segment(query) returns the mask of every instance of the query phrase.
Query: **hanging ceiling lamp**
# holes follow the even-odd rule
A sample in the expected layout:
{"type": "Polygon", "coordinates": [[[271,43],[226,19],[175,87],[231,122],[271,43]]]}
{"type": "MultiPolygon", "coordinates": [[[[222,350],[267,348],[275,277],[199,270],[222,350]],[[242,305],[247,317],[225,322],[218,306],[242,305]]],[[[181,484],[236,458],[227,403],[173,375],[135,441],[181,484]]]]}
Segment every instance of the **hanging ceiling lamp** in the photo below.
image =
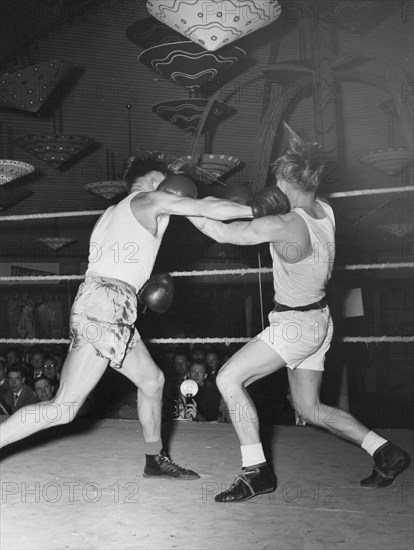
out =
{"type": "Polygon", "coordinates": [[[391,148],[387,149],[381,149],[365,152],[358,155],[359,160],[372,167],[391,176],[397,175],[402,170],[403,166],[412,163],[412,154],[408,151],[402,148],[394,149],[396,148],[391,148]]]}
{"type": "Polygon", "coordinates": [[[108,200],[109,200],[125,192],[125,187],[122,181],[118,180],[109,180],[107,181],[98,181],[90,183],[84,185],[83,188],[108,200]]]}
{"type": "Polygon", "coordinates": [[[221,49],[218,53],[209,52],[191,41],[181,41],[154,46],[142,52],[138,57],[139,61],[153,70],[192,91],[199,89],[207,83],[213,83],[220,87],[231,78],[232,70],[237,63],[246,56],[246,52],[240,48],[231,46],[221,49]]]}
{"type": "Polygon", "coordinates": [[[58,168],[71,159],[83,152],[94,143],[93,139],[86,136],[72,135],[67,135],[48,134],[44,135],[27,135],[16,138],[14,142],[24,150],[49,165],[58,168]]]}
{"type": "Polygon", "coordinates": [[[54,250],[58,250],[68,245],[73,242],[75,242],[75,239],[70,238],[58,237],[52,237],[48,238],[38,238],[37,240],[43,244],[54,250]]]}
{"type": "Polygon", "coordinates": [[[33,192],[27,189],[21,188],[14,188],[8,189],[0,188],[0,212],[8,209],[27,198],[33,194],[33,192]]]}
{"type": "Polygon", "coordinates": [[[403,166],[412,163],[412,153],[406,149],[400,148],[395,148],[394,125],[398,116],[394,100],[390,99],[380,104],[380,110],[387,116],[388,124],[388,149],[379,149],[360,153],[358,156],[359,160],[392,177],[402,171],[403,166]]]}
{"type": "Polygon", "coordinates": [[[59,83],[68,71],[70,69],[71,63],[62,59],[56,59],[50,61],[44,62],[8,73],[3,74],[0,78],[1,95],[0,102],[0,106],[32,112],[37,112],[48,98],[56,89],[59,83]]]}
{"type": "Polygon", "coordinates": [[[30,164],[23,162],[15,160],[5,159],[0,159],[0,185],[7,183],[24,176],[34,171],[34,167],[30,164]]]}
{"type": "Polygon", "coordinates": [[[37,240],[46,246],[54,250],[58,250],[66,246],[75,241],[75,239],[67,237],[61,237],[60,235],[59,222],[59,218],[53,218],[53,235],[50,237],[46,237],[38,238],[37,240]]]}
{"type": "MultiPolygon", "coordinates": [[[[186,100],[172,100],[157,104],[152,107],[152,111],[191,134],[196,133],[205,108],[209,100],[201,99],[188,99],[186,100]]],[[[215,122],[231,114],[232,110],[228,105],[218,101],[214,101],[212,108],[210,110],[209,115],[203,127],[203,132],[215,122]]]]}
{"type": "Polygon", "coordinates": [[[234,169],[240,166],[240,160],[233,156],[218,154],[207,154],[198,155],[194,162],[192,162],[192,155],[187,155],[179,158],[185,163],[182,169],[193,171],[197,178],[205,183],[210,184],[222,179],[227,174],[234,169]]]}
{"type": "Polygon", "coordinates": [[[169,2],[148,0],[146,5],[149,13],[157,19],[209,51],[214,51],[270,24],[280,16],[281,8],[277,0],[210,0],[206,3],[199,0],[173,0],[169,2]]]}
{"type": "Polygon", "coordinates": [[[411,233],[414,229],[414,223],[409,222],[407,223],[399,223],[387,224],[379,225],[378,227],[387,233],[393,236],[398,238],[402,238],[406,236],[411,233]]]}
{"type": "Polygon", "coordinates": [[[169,27],[151,17],[148,17],[135,23],[126,29],[126,34],[128,39],[137,45],[145,49],[166,43],[179,42],[183,40],[183,36],[169,27]]]}

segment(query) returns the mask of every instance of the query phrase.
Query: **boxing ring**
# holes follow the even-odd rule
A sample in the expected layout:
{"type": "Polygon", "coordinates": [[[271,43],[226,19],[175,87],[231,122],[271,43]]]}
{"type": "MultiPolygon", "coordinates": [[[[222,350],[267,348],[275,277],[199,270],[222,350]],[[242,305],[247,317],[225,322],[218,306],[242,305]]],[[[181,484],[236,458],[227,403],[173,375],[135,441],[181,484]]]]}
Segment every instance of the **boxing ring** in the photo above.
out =
{"type": "MultiPolygon", "coordinates": [[[[239,446],[232,426],[228,424],[175,421],[163,424],[164,437],[173,460],[200,473],[200,480],[182,482],[165,479],[143,478],[144,446],[140,425],[137,421],[114,419],[92,420],[79,419],[69,425],[52,428],[5,448],[1,453],[1,549],[90,549],[120,548],[131,549],[260,549],[277,550],[300,549],[313,550],[413,549],[414,465],[410,465],[389,488],[381,489],[361,488],[358,482],[372,470],[372,458],[355,445],[311,426],[264,426],[263,444],[278,479],[277,492],[258,496],[248,502],[233,504],[214,503],[214,496],[228,487],[240,466],[239,446]]],[[[389,344],[414,342],[414,336],[375,335],[338,337],[334,342],[389,344]]],[[[171,272],[172,277],[201,277],[271,273],[270,268],[171,272]]],[[[193,343],[245,343],[252,338],[154,338],[146,341],[155,345],[193,343]]],[[[407,429],[378,429],[372,426],[383,437],[392,441],[414,455],[413,432],[407,429]]],[[[334,267],[339,271],[413,269],[414,262],[345,265],[334,267]]],[[[0,221],[100,215],[103,211],[87,211],[0,217],[0,221]]],[[[0,277],[0,284],[23,281],[82,280],[83,275],[0,277]]],[[[330,198],[413,191],[413,186],[398,188],[331,193],[330,198]]],[[[1,338],[0,344],[68,344],[68,339],[23,339],[1,338]]]]}

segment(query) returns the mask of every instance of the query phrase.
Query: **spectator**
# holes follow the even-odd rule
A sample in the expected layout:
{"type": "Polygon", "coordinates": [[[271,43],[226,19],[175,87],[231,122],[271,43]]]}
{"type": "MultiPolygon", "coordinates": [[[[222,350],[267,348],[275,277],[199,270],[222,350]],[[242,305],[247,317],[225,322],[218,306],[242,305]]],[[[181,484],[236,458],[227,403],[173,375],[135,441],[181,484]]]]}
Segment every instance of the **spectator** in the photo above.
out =
{"type": "Polygon", "coordinates": [[[206,383],[215,382],[216,377],[219,369],[221,365],[219,353],[213,348],[206,352],[205,360],[208,370],[208,375],[206,379],[206,383]]]}
{"type": "Polygon", "coordinates": [[[0,357],[0,414],[11,414],[12,405],[13,401],[13,396],[6,376],[7,372],[6,367],[6,360],[2,357],[0,357]]]}
{"type": "Polygon", "coordinates": [[[203,347],[199,345],[194,345],[191,350],[191,362],[200,361],[204,362],[205,360],[206,355],[205,351],[203,347]]]}
{"type": "MultiPolygon", "coordinates": [[[[43,375],[51,381],[53,388],[53,394],[54,396],[59,386],[60,380],[60,374],[58,368],[57,362],[54,358],[50,356],[46,356],[43,365],[43,375]]],[[[36,378],[35,381],[36,383],[36,378]]]]}
{"type": "Polygon", "coordinates": [[[34,390],[37,397],[38,401],[42,402],[51,400],[53,396],[53,386],[51,380],[45,376],[37,378],[34,382],[34,390]]]}
{"type": "Polygon", "coordinates": [[[200,361],[196,362],[195,361],[191,363],[189,370],[189,378],[195,381],[198,386],[198,391],[197,393],[186,406],[186,417],[198,421],[217,421],[220,413],[220,406],[221,396],[215,384],[212,383],[208,384],[205,383],[207,376],[207,368],[205,363],[200,361]]]}
{"type": "Polygon", "coordinates": [[[20,355],[17,349],[15,348],[9,348],[6,352],[7,368],[9,368],[19,363],[20,361],[20,355]]]}
{"type": "Polygon", "coordinates": [[[8,370],[8,381],[13,394],[12,412],[14,412],[24,406],[32,404],[37,402],[37,398],[32,388],[25,383],[25,369],[21,366],[17,365],[8,370]]]}
{"type": "Polygon", "coordinates": [[[29,357],[28,373],[27,380],[27,384],[33,388],[35,380],[40,377],[44,375],[43,366],[45,358],[45,351],[38,347],[33,348],[29,357]]]}
{"type": "Polygon", "coordinates": [[[0,387],[7,389],[11,389],[10,388],[7,378],[7,363],[5,358],[1,357],[0,358],[0,387]]]}
{"type": "Polygon", "coordinates": [[[186,351],[182,348],[175,350],[173,358],[172,372],[167,370],[165,373],[165,382],[163,396],[163,415],[164,419],[175,419],[181,417],[183,408],[182,397],[180,391],[180,386],[183,380],[187,378],[188,374],[189,359],[186,351]]]}

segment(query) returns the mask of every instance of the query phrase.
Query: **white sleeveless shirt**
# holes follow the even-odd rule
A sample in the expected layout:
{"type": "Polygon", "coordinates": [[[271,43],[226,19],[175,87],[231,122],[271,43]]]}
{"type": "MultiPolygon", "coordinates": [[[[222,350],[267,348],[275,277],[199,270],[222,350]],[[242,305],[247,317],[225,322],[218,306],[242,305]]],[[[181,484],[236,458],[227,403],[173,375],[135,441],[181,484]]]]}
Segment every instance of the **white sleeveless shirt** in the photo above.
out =
{"type": "Polygon", "coordinates": [[[157,236],[153,235],[140,224],[132,212],[130,202],[137,193],[132,193],[116,205],[109,207],[101,216],[93,229],[90,239],[89,248],[88,267],[85,275],[95,275],[118,279],[129,284],[138,292],[151,274],[162,239],[164,233],[169,221],[168,216],[158,219],[162,226],[158,228],[157,236]]]}
{"type": "Polygon", "coordinates": [[[303,253],[298,244],[293,242],[282,245],[275,243],[270,243],[270,252],[273,260],[274,296],[275,302],[294,307],[304,306],[320,301],[325,295],[325,287],[331,276],[335,254],[335,221],[332,208],[324,202],[317,200],[324,210],[326,216],[322,219],[316,219],[307,214],[302,208],[294,208],[292,211],[297,213],[305,222],[308,227],[313,254],[294,263],[292,261],[302,257],[303,253]]]}

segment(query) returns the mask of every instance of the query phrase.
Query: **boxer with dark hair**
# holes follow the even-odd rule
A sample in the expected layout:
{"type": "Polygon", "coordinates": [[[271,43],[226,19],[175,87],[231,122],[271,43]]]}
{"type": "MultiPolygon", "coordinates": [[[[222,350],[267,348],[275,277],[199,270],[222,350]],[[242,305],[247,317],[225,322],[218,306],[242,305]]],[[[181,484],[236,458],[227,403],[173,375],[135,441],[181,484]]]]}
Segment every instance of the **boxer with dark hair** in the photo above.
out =
{"type": "Polygon", "coordinates": [[[161,407],[164,376],[152,359],[134,326],[137,315],[137,292],[141,302],[157,312],[166,311],[173,297],[172,281],[168,274],[156,275],[149,280],[160,245],[171,215],[209,217],[220,220],[252,217],[252,207],[210,197],[196,201],[197,188],[191,179],[180,173],[180,163],[161,153],[147,153],[141,158],[130,158],[124,176],[128,196],[117,204],[108,208],[96,223],[90,238],[89,259],[85,280],[80,286],[71,311],[70,324],[70,347],[62,371],[59,390],[50,402],[37,403],[31,411],[37,414],[16,414],[0,425],[0,444],[4,446],[56,424],[64,424],[71,421],[102,376],[109,362],[111,367],[116,368],[138,387],[138,417],[142,425],[146,458],[144,476],[163,476],[181,479],[197,479],[199,474],[176,465],[167,457],[161,442],[161,407]],[[51,405],[59,408],[61,415],[42,414],[40,409],[51,405]]]}
{"type": "MultiPolygon", "coordinates": [[[[330,346],[333,329],[329,308],[325,300],[325,287],[332,274],[335,249],[335,222],[332,208],[325,202],[315,197],[323,168],[317,144],[304,141],[286,125],[290,135],[290,149],[273,164],[277,186],[287,197],[292,208],[288,214],[282,200],[280,214],[267,216],[247,222],[222,223],[193,217],[191,222],[204,233],[219,242],[246,245],[269,243],[273,263],[275,308],[269,315],[270,326],[231,357],[219,372],[216,381],[229,411],[249,411],[248,419],[242,414],[231,418],[241,446],[242,472],[230,487],[215,497],[216,502],[239,502],[247,500],[258,494],[272,492],[277,482],[267,464],[260,439],[258,417],[250,412],[256,410],[245,387],[287,365],[293,405],[304,421],[326,429],[361,446],[374,458],[374,469],[371,475],[360,482],[364,487],[386,487],[408,466],[410,459],[406,452],[368,429],[346,411],[321,404],[319,395],[324,367],[325,355],[330,346]]],[[[253,210],[260,215],[276,211],[277,196],[272,195],[271,188],[267,188],[253,203],[253,210]]]]}

